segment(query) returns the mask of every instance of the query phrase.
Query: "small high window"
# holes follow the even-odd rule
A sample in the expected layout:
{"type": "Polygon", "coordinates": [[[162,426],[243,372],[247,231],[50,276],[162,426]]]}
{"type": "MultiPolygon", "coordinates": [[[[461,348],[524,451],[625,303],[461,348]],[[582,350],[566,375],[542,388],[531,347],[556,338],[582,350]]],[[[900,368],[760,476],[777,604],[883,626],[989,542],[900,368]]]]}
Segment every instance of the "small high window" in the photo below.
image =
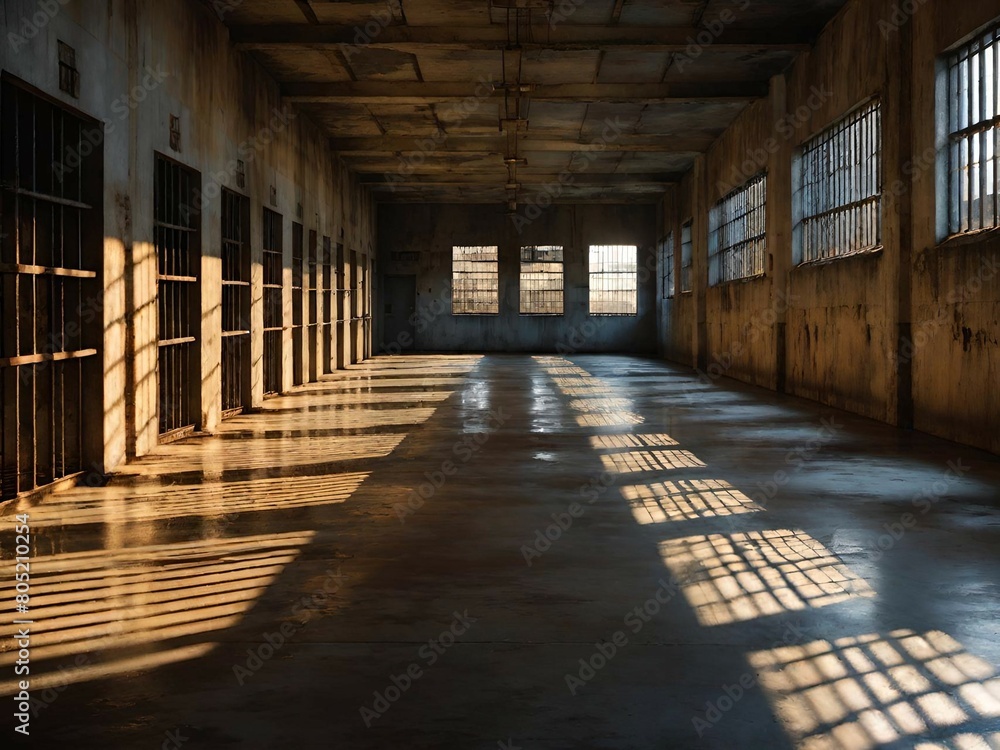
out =
{"type": "Polygon", "coordinates": [[[856,110],[806,143],[797,159],[794,212],[795,216],[795,245],[797,261],[801,263],[851,255],[880,248],[882,242],[881,221],[882,166],[881,161],[881,109],[879,101],[873,101],[856,110]]]}

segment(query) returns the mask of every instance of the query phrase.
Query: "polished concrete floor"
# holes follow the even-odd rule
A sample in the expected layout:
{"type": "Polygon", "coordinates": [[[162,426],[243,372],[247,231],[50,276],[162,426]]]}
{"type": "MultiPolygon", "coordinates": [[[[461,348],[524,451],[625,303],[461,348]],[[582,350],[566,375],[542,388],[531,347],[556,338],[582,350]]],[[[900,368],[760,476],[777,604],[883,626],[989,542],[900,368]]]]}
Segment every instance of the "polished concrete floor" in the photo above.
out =
{"type": "MultiPolygon", "coordinates": [[[[1000,748],[1000,458],[726,380],[704,382],[682,367],[626,356],[502,356],[383,357],[271,401],[263,413],[233,418],[219,436],[186,440],[132,465],[105,488],[76,488],[32,507],[32,746],[76,748],[767,748],[1000,748]]],[[[0,693],[13,695],[15,653],[7,616],[0,662],[0,693]]],[[[10,561],[15,508],[5,509],[3,596],[12,601],[10,561]]],[[[9,698],[1,747],[12,742],[9,698]]]]}

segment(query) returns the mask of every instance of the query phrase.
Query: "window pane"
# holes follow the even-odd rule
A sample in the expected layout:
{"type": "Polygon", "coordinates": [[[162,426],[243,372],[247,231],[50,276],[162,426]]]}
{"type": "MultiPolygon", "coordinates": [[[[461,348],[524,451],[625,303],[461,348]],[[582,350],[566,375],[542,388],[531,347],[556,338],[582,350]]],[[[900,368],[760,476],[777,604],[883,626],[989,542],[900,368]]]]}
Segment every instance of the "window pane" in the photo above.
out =
{"type": "Polygon", "coordinates": [[[637,315],[637,246],[591,246],[589,258],[590,266],[590,297],[589,310],[591,315],[637,315]]]}
{"type": "Polygon", "coordinates": [[[998,203],[1000,176],[997,167],[997,141],[1000,136],[998,117],[1000,113],[998,66],[997,40],[1000,30],[999,25],[951,54],[948,63],[948,96],[950,141],[949,156],[949,234],[955,234],[997,227],[1000,214],[998,203]]]}
{"type": "Polygon", "coordinates": [[[661,241],[660,246],[659,261],[661,272],[661,295],[663,299],[668,299],[674,297],[674,265],[675,261],[674,238],[673,232],[671,232],[661,241]]]}
{"type": "Polygon", "coordinates": [[[453,246],[452,314],[499,314],[498,278],[498,246],[453,246]]]}
{"type": "Polygon", "coordinates": [[[764,274],[766,258],[765,219],[766,191],[766,176],[761,174],[743,186],[731,192],[716,204],[710,212],[710,230],[709,247],[710,283],[714,284],[764,274]]]}
{"type": "Polygon", "coordinates": [[[853,113],[805,144],[800,161],[803,216],[800,222],[803,262],[848,255],[873,249],[881,245],[881,104],[875,101],[853,113]]]}
{"type": "Polygon", "coordinates": [[[520,314],[562,315],[564,311],[563,269],[563,246],[528,246],[521,249],[520,288],[520,314]]]}
{"type": "Polygon", "coordinates": [[[681,251],[682,255],[681,264],[681,292],[688,292],[692,291],[693,273],[693,243],[692,230],[693,224],[692,220],[689,220],[682,225],[682,242],[681,251]]]}

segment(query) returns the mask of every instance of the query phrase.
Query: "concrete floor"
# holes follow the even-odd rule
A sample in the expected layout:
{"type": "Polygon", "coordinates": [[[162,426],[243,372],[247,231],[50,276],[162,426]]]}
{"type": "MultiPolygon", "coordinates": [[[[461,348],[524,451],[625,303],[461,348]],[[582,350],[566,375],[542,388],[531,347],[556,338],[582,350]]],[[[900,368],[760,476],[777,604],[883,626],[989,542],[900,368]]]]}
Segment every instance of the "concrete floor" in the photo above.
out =
{"type": "MultiPolygon", "coordinates": [[[[266,403],[266,411],[229,420],[220,436],[169,445],[101,488],[77,488],[29,509],[35,545],[32,577],[33,746],[99,748],[744,748],[1000,748],[1000,458],[729,381],[702,383],[687,370],[656,361],[620,356],[383,357],[266,403]]],[[[0,690],[14,693],[11,639],[0,654],[0,690]]],[[[0,520],[11,531],[14,508],[0,520]]]]}

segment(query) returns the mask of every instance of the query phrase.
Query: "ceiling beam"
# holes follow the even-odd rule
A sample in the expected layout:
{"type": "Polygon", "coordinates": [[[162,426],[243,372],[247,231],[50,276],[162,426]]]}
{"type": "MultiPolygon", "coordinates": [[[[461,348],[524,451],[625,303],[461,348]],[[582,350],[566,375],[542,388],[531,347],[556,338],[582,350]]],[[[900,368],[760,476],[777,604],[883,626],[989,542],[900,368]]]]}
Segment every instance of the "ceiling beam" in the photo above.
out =
{"type": "MultiPolygon", "coordinates": [[[[329,139],[332,150],[346,156],[372,156],[403,153],[505,153],[506,138],[502,136],[451,136],[441,133],[423,138],[411,137],[343,137],[329,139]]],[[[613,151],[659,153],[689,153],[706,151],[717,137],[709,134],[690,135],[620,136],[606,147],[613,151]]],[[[567,152],[588,151],[594,144],[594,139],[579,138],[578,133],[570,137],[529,131],[518,140],[519,152],[567,152]]]]}
{"type": "MultiPolygon", "coordinates": [[[[490,186],[497,185],[502,187],[503,173],[485,174],[465,173],[446,179],[446,175],[436,174],[428,175],[426,179],[415,178],[411,176],[399,179],[397,175],[366,173],[357,174],[359,184],[372,185],[454,188],[459,189],[466,185],[481,186],[490,186]]],[[[606,186],[656,186],[677,183],[683,178],[683,173],[633,174],[624,173],[616,174],[587,173],[573,173],[570,185],[599,187],[606,186]]],[[[539,188],[552,183],[559,184],[558,175],[523,175],[519,170],[518,181],[523,190],[529,191],[533,187],[539,188]]]]}
{"type": "MultiPolygon", "coordinates": [[[[723,102],[740,102],[767,96],[768,82],[707,83],[684,83],[657,84],[570,84],[536,85],[530,93],[531,101],[539,102],[668,104],[673,103],[723,102]]],[[[465,83],[385,82],[353,82],[311,83],[286,83],[282,85],[282,94],[291,101],[307,103],[376,104],[417,104],[440,103],[478,97],[503,96],[503,89],[488,90],[483,84],[465,83]]]]}
{"type": "MultiPolygon", "coordinates": [[[[591,50],[609,48],[642,51],[682,52],[696,43],[706,48],[734,51],[757,51],[769,49],[800,51],[807,49],[812,38],[801,30],[785,28],[750,30],[727,28],[717,37],[700,27],[666,27],[587,25],[566,24],[551,28],[547,25],[538,26],[520,48],[526,50],[591,50]]],[[[440,26],[386,26],[372,37],[353,26],[305,24],[256,24],[231,26],[230,33],[232,43],[244,48],[286,46],[324,47],[333,46],[392,48],[408,51],[437,47],[465,50],[501,50],[509,46],[506,27],[500,24],[486,27],[440,26]]]]}

